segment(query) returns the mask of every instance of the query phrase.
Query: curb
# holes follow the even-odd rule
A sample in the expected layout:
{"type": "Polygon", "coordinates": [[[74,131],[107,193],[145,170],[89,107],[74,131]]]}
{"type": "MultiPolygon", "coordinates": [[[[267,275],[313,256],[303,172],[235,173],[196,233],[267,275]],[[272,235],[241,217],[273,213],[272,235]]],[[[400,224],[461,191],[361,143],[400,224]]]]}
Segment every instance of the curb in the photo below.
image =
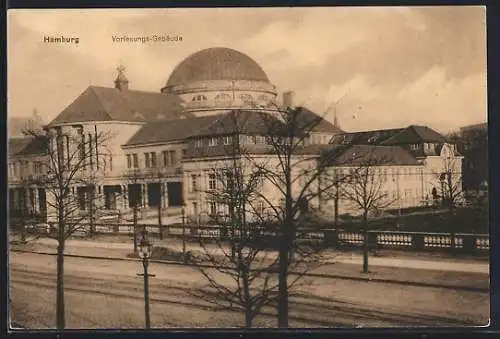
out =
{"type": "MultiPolygon", "coordinates": [[[[364,277],[344,275],[339,275],[315,273],[307,273],[302,276],[335,279],[348,280],[357,281],[401,285],[421,287],[438,288],[485,293],[490,293],[490,288],[467,286],[461,286],[444,284],[409,281],[394,280],[381,278],[364,277]]],[[[141,259],[114,257],[102,257],[82,255],[72,254],[64,254],[65,257],[100,260],[126,261],[131,262],[140,262],[141,259]]],[[[185,263],[174,261],[152,259],[148,262],[153,263],[166,265],[187,266],[193,266],[185,263]]],[[[11,249],[12,252],[55,256],[58,254],[56,253],[37,251],[28,251],[15,249],[11,249]]],[[[215,266],[207,264],[197,264],[198,267],[209,268],[215,268],[215,266]]],[[[291,271],[290,275],[297,275],[298,273],[291,271]]]]}

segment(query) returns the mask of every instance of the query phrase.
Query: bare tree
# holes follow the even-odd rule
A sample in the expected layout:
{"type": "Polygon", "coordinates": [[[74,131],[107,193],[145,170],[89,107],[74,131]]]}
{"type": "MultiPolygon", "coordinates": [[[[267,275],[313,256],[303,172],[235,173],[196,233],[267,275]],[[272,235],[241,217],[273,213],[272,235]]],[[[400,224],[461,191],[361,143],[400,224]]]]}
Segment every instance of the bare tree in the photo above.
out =
{"type": "Polygon", "coordinates": [[[200,265],[196,266],[206,279],[211,290],[198,293],[198,297],[226,309],[238,310],[244,312],[245,327],[252,327],[253,321],[263,307],[274,302],[277,291],[277,285],[272,273],[273,260],[269,260],[269,252],[263,251],[256,245],[254,236],[257,225],[249,220],[249,216],[253,215],[255,196],[260,178],[258,173],[246,173],[239,160],[236,156],[226,164],[218,166],[212,170],[211,174],[216,183],[217,188],[207,191],[208,201],[224,211],[209,216],[219,227],[221,238],[215,240],[215,249],[206,243],[202,237],[199,241],[203,251],[202,261],[210,263],[211,269],[200,265]]]}
{"type": "Polygon", "coordinates": [[[463,201],[461,157],[449,156],[444,159],[441,172],[435,173],[433,179],[439,181],[439,195],[441,198],[441,204],[448,212],[449,221],[451,236],[451,252],[453,256],[455,253],[455,217],[457,205],[463,201]]]}
{"type": "MultiPolygon", "coordinates": [[[[307,273],[321,265],[321,250],[309,243],[301,243],[294,240],[301,218],[297,212],[306,210],[309,199],[318,196],[318,190],[314,183],[317,161],[317,157],[307,159],[301,154],[295,160],[295,149],[287,153],[277,139],[275,145],[269,140],[265,152],[278,160],[269,162],[260,157],[262,149],[256,153],[244,142],[250,138],[265,138],[272,131],[279,133],[283,131],[283,121],[266,113],[255,113],[245,118],[260,120],[256,123],[266,128],[259,133],[244,129],[248,122],[240,123],[239,118],[245,113],[233,111],[220,121],[224,125],[219,130],[232,131],[226,152],[227,159],[216,164],[209,175],[209,189],[206,194],[215,211],[222,206],[223,213],[212,213],[211,219],[219,226],[223,234],[222,240],[217,240],[215,250],[200,240],[204,253],[203,259],[211,263],[212,269],[200,268],[213,290],[214,294],[204,295],[205,299],[222,307],[242,310],[245,314],[245,326],[250,327],[256,315],[267,305],[281,304],[279,297],[284,289],[288,303],[288,295],[298,289],[307,273]],[[300,181],[291,179],[292,166],[300,165],[301,161],[311,166],[302,171],[300,175],[304,180],[301,195],[302,201],[292,201],[288,213],[292,214],[292,229],[282,226],[286,217],[286,212],[279,202],[286,194],[280,184],[284,177],[277,175],[287,168],[291,183],[300,181]],[[266,185],[279,193],[273,197],[267,195],[266,185]],[[292,240],[285,249],[282,245],[284,236],[292,240]],[[285,278],[282,280],[283,260],[286,260],[285,278]],[[290,160],[289,164],[278,165],[288,156],[290,160]],[[271,248],[263,246],[266,239],[270,241],[271,248]],[[293,279],[287,279],[288,274],[293,271],[293,279]],[[285,250],[286,258],[279,254],[285,250]],[[263,234],[270,234],[269,238],[262,237],[263,234]]],[[[280,326],[288,326],[288,312],[285,320],[279,322],[280,326]]],[[[292,199],[292,190],[290,186],[288,198],[292,199]]],[[[282,141],[287,136],[280,135],[282,141]]]]}
{"type": "Polygon", "coordinates": [[[142,203],[142,189],[141,187],[145,177],[144,173],[138,168],[134,164],[131,168],[127,169],[124,175],[125,180],[127,184],[127,188],[124,194],[128,195],[128,199],[129,205],[132,209],[133,247],[134,253],[137,253],[138,249],[138,242],[137,235],[138,229],[139,207],[142,203]]]}
{"type": "Polygon", "coordinates": [[[54,213],[50,216],[55,218],[57,231],[57,258],[56,325],[58,329],[65,329],[64,275],[64,255],[66,238],[85,227],[85,220],[88,220],[88,214],[81,212],[82,200],[76,192],[77,187],[87,187],[95,185],[97,177],[95,173],[105,174],[109,151],[106,146],[110,138],[108,133],[94,133],[88,138],[81,133],[65,133],[60,128],[48,131],[47,135],[42,135],[36,131],[31,131],[31,135],[44,143],[47,151],[46,159],[43,164],[45,173],[44,184],[47,195],[47,207],[54,213]]]}
{"type": "Polygon", "coordinates": [[[382,159],[378,158],[373,150],[365,156],[361,164],[355,167],[346,168],[349,172],[348,178],[340,190],[341,199],[345,200],[353,209],[360,210],[362,214],[363,246],[363,272],[368,273],[369,235],[369,213],[381,211],[389,206],[394,202],[389,197],[384,187],[387,180],[386,173],[382,173],[382,167],[386,162],[382,159]]]}
{"type": "Polygon", "coordinates": [[[321,197],[322,192],[328,191],[337,184],[336,180],[328,175],[327,161],[319,154],[321,149],[326,149],[332,145],[308,145],[310,136],[315,132],[316,127],[323,122],[324,118],[312,113],[301,107],[287,107],[283,108],[275,106],[274,114],[260,113],[265,126],[265,139],[268,152],[273,156],[270,160],[262,161],[250,156],[246,157],[262,175],[266,183],[279,199],[280,203],[268,195],[269,190],[261,190],[258,195],[265,203],[274,223],[279,246],[277,259],[279,279],[277,308],[278,312],[278,327],[288,327],[290,285],[288,277],[292,269],[300,267],[304,274],[313,268],[312,261],[320,262],[320,251],[316,247],[304,247],[297,239],[297,234],[301,228],[305,226],[305,217],[313,204],[317,204],[321,197]]]}
{"type": "Polygon", "coordinates": [[[158,192],[159,196],[157,202],[158,203],[157,208],[158,212],[157,216],[158,220],[158,227],[159,237],[162,241],[163,237],[163,227],[162,222],[163,210],[163,206],[165,191],[165,181],[166,175],[165,170],[161,168],[159,160],[157,163],[153,165],[150,169],[150,173],[146,176],[151,180],[159,185],[158,192]]]}

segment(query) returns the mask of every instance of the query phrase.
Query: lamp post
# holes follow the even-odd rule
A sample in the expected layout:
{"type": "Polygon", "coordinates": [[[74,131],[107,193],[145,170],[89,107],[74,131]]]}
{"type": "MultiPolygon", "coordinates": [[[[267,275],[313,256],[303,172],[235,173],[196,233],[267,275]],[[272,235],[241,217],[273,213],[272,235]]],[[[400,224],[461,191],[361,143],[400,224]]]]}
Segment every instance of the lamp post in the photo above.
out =
{"type": "Polygon", "coordinates": [[[148,270],[149,258],[151,257],[152,247],[151,243],[147,240],[147,233],[145,229],[143,231],[142,238],[139,244],[139,254],[142,260],[143,266],[143,273],[136,274],[139,276],[143,276],[144,286],[145,315],[145,328],[148,329],[150,328],[150,321],[149,298],[149,277],[154,277],[155,275],[148,274],[148,270]]]}

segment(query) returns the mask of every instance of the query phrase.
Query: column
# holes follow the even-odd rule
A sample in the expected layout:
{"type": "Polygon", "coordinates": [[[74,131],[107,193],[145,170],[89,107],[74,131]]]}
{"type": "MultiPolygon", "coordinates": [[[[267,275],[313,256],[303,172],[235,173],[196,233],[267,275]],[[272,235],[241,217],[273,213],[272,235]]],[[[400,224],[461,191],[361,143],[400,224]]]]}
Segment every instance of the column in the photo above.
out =
{"type": "Polygon", "coordinates": [[[122,185],[121,187],[122,191],[120,192],[122,192],[121,197],[122,195],[122,210],[128,210],[129,206],[128,205],[128,186],[126,185],[122,185]]]}
{"type": "Polygon", "coordinates": [[[25,200],[25,206],[23,206],[27,209],[23,212],[26,213],[30,213],[32,209],[31,202],[31,189],[29,188],[24,188],[25,200]]]}
{"type": "Polygon", "coordinates": [[[167,183],[161,183],[162,187],[162,203],[164,208],[168,208],[168,198],[167,183]]]}
{"type": "Polygon", "coordinates": [[[148,200],[147,197],[147,185],[145,184],[141,184],[142,196],[142,207],[145,208],[147,207],[148,200]]]}
{"type": "Polygon", "coordinates": [[[38,213],[40,211],[39,208],[39,195],[38,188],[34,188],[33,191],[33,209],[34,213],[38,213]]]}

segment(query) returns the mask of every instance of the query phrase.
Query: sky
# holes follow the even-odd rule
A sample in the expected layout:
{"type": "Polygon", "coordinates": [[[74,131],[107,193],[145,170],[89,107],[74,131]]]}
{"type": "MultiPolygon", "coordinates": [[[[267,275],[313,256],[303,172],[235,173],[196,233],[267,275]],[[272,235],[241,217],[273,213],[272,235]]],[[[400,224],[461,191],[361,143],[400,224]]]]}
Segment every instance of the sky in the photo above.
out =
{"type": "Polygon", "coordinates": [[[236,49],[248,55],[259,64],[279,91],[294,90],[297,102],[332,120],[335,112],[342,128],[347,131],[402,127],[412,124],[427,125],[446,134],[462,126],[487,121],[486,58],[486,11],[484,7],[434,7],[364,7],[177,9],[9,10],[7,20],[8,115],[12,117],[30,116],[35,108],[46,122],[50,121],[90,85],[113,87],[119,63],[125,65],[130,89],[160,92],[171,72],[183,59],[201,49],[218,46],[236,49]],[[182,36],[182,41],[136,43],[114,43],[112,36],[182,36]],[[43,43],[44,36],[79,37],[79,44],[43,43]]]}

